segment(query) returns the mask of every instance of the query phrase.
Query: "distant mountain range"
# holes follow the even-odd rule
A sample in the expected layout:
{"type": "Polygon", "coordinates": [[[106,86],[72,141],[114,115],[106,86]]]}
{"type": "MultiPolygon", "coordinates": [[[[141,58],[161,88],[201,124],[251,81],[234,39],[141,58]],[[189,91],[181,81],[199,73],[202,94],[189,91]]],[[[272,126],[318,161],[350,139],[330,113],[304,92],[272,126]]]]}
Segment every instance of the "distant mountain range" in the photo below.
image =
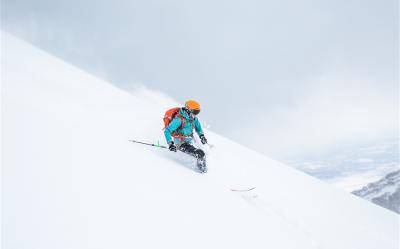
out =
{"type": "Polygon", "coordinates": [[[304,158],[285,162],[293,167],[306,173],[329,183],[370,201],[378,205],[400,214],[400,167],[398,154],[399,148],[399,139],[393,139],[352,149],[344,149],[328,155],[322,155],[318,158],[304,158]]]}
{"type": "Polygon", "coordinates": [[[378,181],[371,183],[359,190],[353,191],[352,193],[363,198],[368,200],[376,204],[400,214],[400,170],[393,172],[388,174],[383,178],[378,181]]]}
{"type": "Polygon", "coordinates": [[[393,139],[371,144],[366,144],[362,146],[353,148],[344,148],[326,155],[321,155],[317,157],[308,157],[300,158],[288,161],[283,160],[289,165],[297,169],[315,177],[328,182],[338,187],[346,190],[350,192],[358,190],[370,183],[380,180],[388,174],[397,170],[400,168],[398,155],[399,143],[399,139],[393,139]]]}

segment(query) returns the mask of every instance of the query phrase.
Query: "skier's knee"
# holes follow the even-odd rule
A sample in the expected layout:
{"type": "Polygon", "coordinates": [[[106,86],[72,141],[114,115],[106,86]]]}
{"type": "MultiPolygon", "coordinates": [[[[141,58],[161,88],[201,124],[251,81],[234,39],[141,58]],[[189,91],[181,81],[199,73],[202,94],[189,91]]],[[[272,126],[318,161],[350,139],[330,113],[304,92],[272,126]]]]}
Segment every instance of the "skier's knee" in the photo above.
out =
{"type": "Polygon", "coordinates": [[[200,149],[199,148],[196,152],[197,159],[198,158],[203,158],[205,155],[204,151],[200,149]]]}
{"type": "Polygon", "coordinates": [[[188,144],[184,143],[179,146],[179,150],[186,153],[189,151],[190,151],[190,146],[189,148],[188,144]]]}

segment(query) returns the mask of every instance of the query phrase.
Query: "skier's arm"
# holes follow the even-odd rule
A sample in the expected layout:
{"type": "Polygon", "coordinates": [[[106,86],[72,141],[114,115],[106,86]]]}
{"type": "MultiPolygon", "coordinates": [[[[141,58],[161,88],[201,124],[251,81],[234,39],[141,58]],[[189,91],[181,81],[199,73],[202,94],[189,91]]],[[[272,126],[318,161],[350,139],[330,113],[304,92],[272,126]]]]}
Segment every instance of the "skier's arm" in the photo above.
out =
{"type": "Polygon", "coordinates": [[[199,118],[195,118],[194,121],[195,129],[198,135],[200,136],[204,134],[203,130],[202,129],[201,125],[198,119],[199,118]]]}
{"type": "Polygon", "coordinates": [[[201,125],[197,118],[195,118],[194,123],[195,125],[195,129],[201,140],[202,145],[203,144],[207,144],[207,140],[204,135],[203,131],[201,127],[201,125]]]}
{"type": "Polygon", "coordinates": [[[181,126],[181,122],[180,118],[176,118],[176,116],[165,129],[164,132],[165,137],[168,144],[172,141],[172,138],[171,133],[173,132],[181,126]]]}

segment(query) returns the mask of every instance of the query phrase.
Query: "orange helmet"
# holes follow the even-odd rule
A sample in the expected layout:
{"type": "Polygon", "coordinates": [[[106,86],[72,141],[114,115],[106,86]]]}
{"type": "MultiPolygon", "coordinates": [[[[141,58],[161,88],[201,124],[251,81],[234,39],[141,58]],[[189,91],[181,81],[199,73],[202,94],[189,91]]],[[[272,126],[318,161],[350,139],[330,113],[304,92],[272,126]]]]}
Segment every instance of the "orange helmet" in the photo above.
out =
{"type": "Polygon", "coordinates": [[[200,110],[200,105],[197,101],[193,100],[188,100],[187,102],[186,100],[185,106],[190,112],[196,115],[199,114],[200,110]]]}

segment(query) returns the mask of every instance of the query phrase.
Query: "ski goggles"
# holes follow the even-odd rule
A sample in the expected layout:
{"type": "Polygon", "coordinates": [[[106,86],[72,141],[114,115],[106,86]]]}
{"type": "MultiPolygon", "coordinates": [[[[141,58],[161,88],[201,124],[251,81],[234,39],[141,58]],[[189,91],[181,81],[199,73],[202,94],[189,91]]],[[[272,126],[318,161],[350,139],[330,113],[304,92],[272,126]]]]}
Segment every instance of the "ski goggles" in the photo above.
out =
{"type": "Polygon", "coordinates": [[[195,110],[191,109],[188,110],[192,113],[192,114],[197,115],[200,113],[200,109],[195,110]]]}

